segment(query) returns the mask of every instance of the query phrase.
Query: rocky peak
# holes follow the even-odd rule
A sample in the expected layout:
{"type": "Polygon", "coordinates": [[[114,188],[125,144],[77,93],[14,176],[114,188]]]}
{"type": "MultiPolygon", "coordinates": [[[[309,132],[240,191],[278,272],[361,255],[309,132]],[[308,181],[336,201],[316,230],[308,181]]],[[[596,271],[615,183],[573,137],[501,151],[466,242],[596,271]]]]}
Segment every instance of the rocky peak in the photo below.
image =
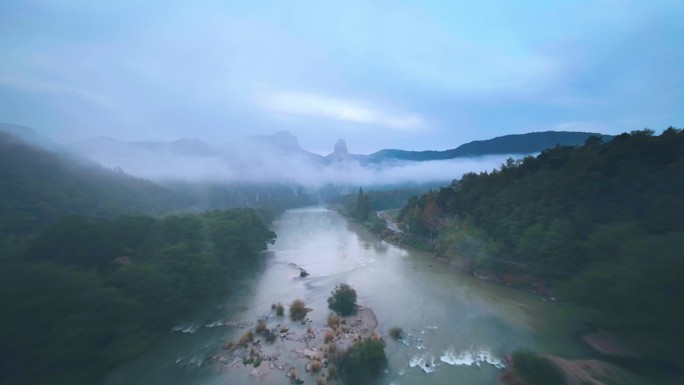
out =
{"type": "Polygon", "coordinates": [[[340,139],[335,143],[334,147],[334,151],[333,154],[337,157],[343,158],[348,156],[348,152],[346,143],[344,139],[340,139]]]}
{"type": "Polygon", "coordinates": [[[346,143],[344,139],[339,139],[334,145],[334,151],[325,157],[329,160],[340,161],[345,161],[350,159],[350,155],[348,151],[346,143]]]}

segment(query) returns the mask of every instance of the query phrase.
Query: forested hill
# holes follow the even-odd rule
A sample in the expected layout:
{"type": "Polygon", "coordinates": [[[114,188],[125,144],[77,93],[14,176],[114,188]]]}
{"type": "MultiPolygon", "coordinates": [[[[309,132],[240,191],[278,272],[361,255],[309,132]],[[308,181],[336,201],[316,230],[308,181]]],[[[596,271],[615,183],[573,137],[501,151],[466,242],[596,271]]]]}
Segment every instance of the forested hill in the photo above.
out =
{"type": "Polygon", "coordinates": [[[256,254],[275,240],[275,236],[253,209],[234,209],[156,219],[149,217],[121,217],[99,221],[75,216],[61,220],[43,230],[19,256],[0,258],[0,383],[8,385],[33,384],[96,384],[114,367],[138,356],[152,346],[159,337],[203,307],[215,305],[218,299],[227,298],[231,290],[251,275],[261,258],[256,254]]]}
{"type": "Polygon", "coordinates": [[[573,132],[547,131],[522,134],[507,135],[487,140],[482,140],[470,142],[453,149],[442,151],[411,151],[391,149],[382,150],[367,156],[367,161],[376,162],[393,159],[416,161],[441,160],[462,157],[466,157],[501,154],[534,154],[558,145],[569,146],[576,146],[581,145],[591,136],[599,136],[605,141],[611,140],[612,136],[583,132],[573,132]]]}
{"type": "Polygon", "coordinates": [[[515,271],[544,279],[555,287],[559,295],[597,309],[596,326],[613,329],[637,346],[640,353],[655,359],[671,359],[684,369],[684,332],[681,327],[684,322],[684,205],[684,132],[670,127],[658,137],[648,130],[619,135],[606,144],[594,137],[578,148],[558,147],[515,162],[511,160],[492,173],[467,174],[447,187],[412,200],[401,210],[400,219],[412,233],[433,238],[438,254],[448,258],[469,260],[472,269],[488,274],[513,275],[515,271]]]}
{"type": "Polygon", "coordinates": [[[170,211],[179,206],[178,198],[172,191],[145,180],[137,178],[84,161],[80,161],[66,154],[52,151],[29,144],[15,135],[0,131],[0,210],[0,233],[22,234],[34,232],[41,226],[64,216],[77,214],[95,217],[109,217],[122,214],[145,214],[156,215],[170,211]]]}
{"type": "Polygon", "coordinates": [[[60,218],[71,215],[79,215],[96,218],[110,218],[120,215],[144,215],[157,216],[180,211],[199,211],[240,207],[257,207],[262,213],[276,214],[286,209],[315,203],[314,199],[300,189],[284,184],[253,183],[191,182],[176,181],[160,184],[129,175],[120,170],[104,168],[87,160],[81,159],[41,138],[38,134],[26,128],[23,132],[1,130],[6,126],[0,126],[0,208],[0,248],[3,236],[32,234],[60,218]]]}
{"type": "MultiPolygon", "coordinates": [[[[36,144],[32,139],[0,132],[0,328],[0,384],[96,384],[114,367],[142,354],[175,325],[203,308],[212,308],[255,270],[262,258],[257,254],[276,239],[265,222],[263,213],[247,208],[208,211],[200,214],[170,214],[198,200],[192,193],[173,191],[150,182],[79,160],[46,143],[36,144]]],[[[215,193],[207,194],[209,204],[219,207],[236,204],[240,188],[229,191],[217,187],[215,193]]],[[[297,203],[290,198],[273,202],[297,203]]]]}

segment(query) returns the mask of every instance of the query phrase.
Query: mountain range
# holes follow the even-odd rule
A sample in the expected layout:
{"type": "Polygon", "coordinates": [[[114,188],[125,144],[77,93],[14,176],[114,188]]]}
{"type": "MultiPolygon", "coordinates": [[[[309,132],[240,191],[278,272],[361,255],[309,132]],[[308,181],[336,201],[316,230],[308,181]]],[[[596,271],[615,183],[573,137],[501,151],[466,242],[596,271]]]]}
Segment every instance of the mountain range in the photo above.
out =
{"type": "Polygon", "coordinates": [[[197,139],[185,138],[174,141],[144,141],[126,142],[107,137],[99,137],[86,141],[61,145],[51,142],[29,128],[18,126],[0,124],[0,130],[31,144],[67,159],[78,158],[87,162],[93,162],[108,169],[165,184],[171,183],[276,184],[307,187],[317,190],[326,185],[337,186],[345,191],[360,186],[395,186],[405,184],[420,184],[457,179],[464,173],[484,171],[499,167],[510,156],[514,158],[539,152],[557,145],[568,146],[582,145],[590,136],[598,136],[604,141],[610,140],[611,136],[582,132],[542,132],[503,136],[487,140],[470,142],[446,151],[414,151],[387,149],[366,155],[350,153],[344,139],[337,140],[330,155],[321,155],[303,149],[297,137],[284,131],[269,135],[250,136],[230,143],[208,143],[197,139]]]}
{"type": "MultiPolygon", "coordinates": [[[[195,139],[182,139],[170,142],[124,142],[104,137],[68,145],[59,145],[48,140],[28,127],[0,124],[0,180],[7,182],[0,184],[0,217],[12,219],[13,231],[32,231],[37,223],[48,223],[59,217],[76,213],[85,213],[94,217],[107,217],[115,213],[138,213],[155,214],[176,210],[259,205],[267,204],[286,207],[294,202],[309,202],[301,187],[312,187],[313,197],[321,194],[320,187],[333,184],[336,193],[352,191],[359,186],[400,185],[404,183],[424,183],[457,178],[464,172],[482,170],[498,166],[504,158],[500,157],[486,162],[475,162],[459,165],[414,161],[443,160],[450,158],[538,152],[557,144],[570,145],[580,144],[592,134],[554,132],[504,136],[485,141],[468,143],[452,150],[415,152],[398,150],[384,150],[368,155],[350,155],[344,140],[337,141],[331,154],[324,156],[302,149],[296,137],[286,132],[250,137],[239,143],[215,145],[195,139]],[[139,177],[151,178],[155,183],[139,177]]],[[[0,230],[5,222],[0,220],[0,230]]]]}
{"type": "Polygon", "coordinates": [[[425,161],[506,154],[532,154],[557,146],[581,146],[590,136],[599,136],[604,142],[613,138],[609,135],[586,132],[570,132],[550,131],[508,135],[466,143],[455,148],[441,151],[430,150],[420,151],[413,151],[397,149],[383,149],[367,155],[349,153],[345,139],[339,139],[334,145],[333,152],[325,156],[308,151],[301,147],[297,137],[286,131],[281,131],[271,135],[251,136],[237,142],[220,145],[212,145],[197,139],[182,139],[166,142],[143,141],[135,142],[123,142],[107,137],[100,137],[87,141],[68,144],[68,147],[80,154],[97,161],[102,161],[109,155],[121,155],[143,151],[160,154],[171,154],[189,157],[197,156],[202,157],[220,155],[230,158],[230,153],[241,152],[240,148],[248,147],[253,155],[259,154],[286,155],[301,155],[313,161],[326,163],[351,160],[364,164],[397,161],[425,161]]]}
{"type": "Polygon", "coordinates": [[[453,149],[441,151],[410,151],[394,149],[384,149],[367,156],[367,161],[374,162],[380,162],[388,160],[402,160],[419,161],[440,160],[487,155],[506,154],[534,154],[558,145],[565,146],[580,146],[591,136],[598,136],[605,142],[610,140],[613,136],[594,133],[580,132],[546,131],[521,134],[515,134],[502,136],[487,140],[478,140],[467,143],[453,149]]]}

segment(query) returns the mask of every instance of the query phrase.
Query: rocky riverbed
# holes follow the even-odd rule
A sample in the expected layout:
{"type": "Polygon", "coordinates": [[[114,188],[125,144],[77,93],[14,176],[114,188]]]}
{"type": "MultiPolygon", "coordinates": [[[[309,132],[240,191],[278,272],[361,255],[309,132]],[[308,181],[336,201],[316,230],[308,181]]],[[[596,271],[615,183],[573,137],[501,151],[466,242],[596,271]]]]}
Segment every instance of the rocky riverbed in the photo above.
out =
{"type": "Polygon", "coordinates": [[[243,327],[245,333],[236,341],[228,341],[222,349],[207,359],[207,363],[212,364],[217,371],[246,371],[253,379],[264,379],[277,376],[287,377],[291,383],[302,383],[305,377],[314,378],[317,384],[334,383],[335,371],[331,362],[333,357],[349,348],[354,342],[369,338],[382,338],[374,331],[378,325],[377,318],[371,309],[360,307],[355,315],[340,317],[331,315],[326,325],[314,325],[308,318],[298,321],[300,325],[294,324],[283,316],[270,315],[247,327],[243,327]]]}

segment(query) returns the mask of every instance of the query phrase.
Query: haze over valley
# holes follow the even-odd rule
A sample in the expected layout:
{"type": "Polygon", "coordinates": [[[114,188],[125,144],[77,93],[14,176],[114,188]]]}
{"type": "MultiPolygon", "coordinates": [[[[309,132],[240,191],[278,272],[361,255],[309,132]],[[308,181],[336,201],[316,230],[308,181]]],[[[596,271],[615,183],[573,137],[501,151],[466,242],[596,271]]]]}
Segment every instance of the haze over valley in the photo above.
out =
{"type": "Polygon", "coordinates": [[[527,1],[271,1],[80,1],[6,0],[0,6],[0,385],[439,385],[681,385],[684,381],[684,69],[684,2],[665,0],[527,1]]]}

